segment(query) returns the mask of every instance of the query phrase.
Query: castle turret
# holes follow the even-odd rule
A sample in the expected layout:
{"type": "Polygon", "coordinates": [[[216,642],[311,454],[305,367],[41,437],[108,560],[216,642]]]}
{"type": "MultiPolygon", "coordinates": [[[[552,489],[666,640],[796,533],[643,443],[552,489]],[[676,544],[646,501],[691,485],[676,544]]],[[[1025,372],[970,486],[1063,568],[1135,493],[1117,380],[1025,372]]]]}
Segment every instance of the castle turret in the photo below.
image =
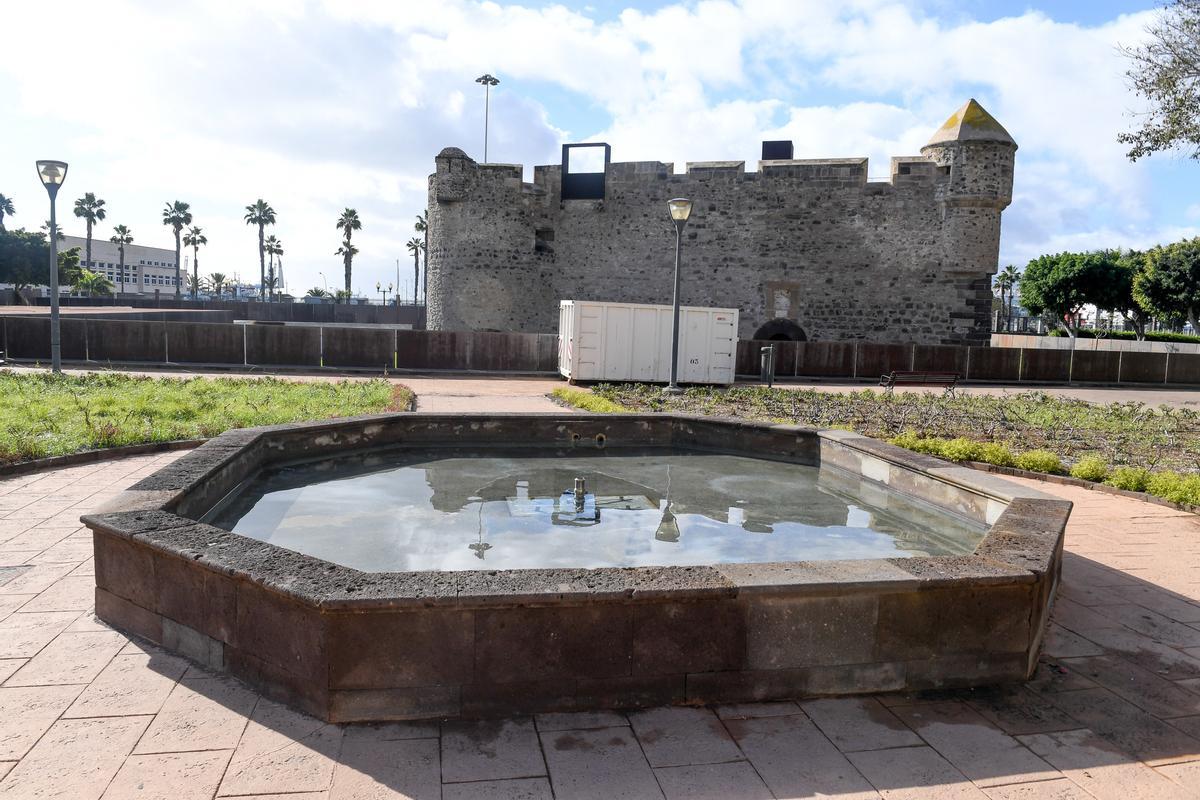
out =
{"type": "Polygon", "coordinates": [[[943,218],[942,233],[943,270],[954,279],[965,308],[953,314],[958,338],[983,344],[991,337],[991,277],[998,269],[1001,212],[1011,203],[1016,142],[1003,126],[972,98],[950,116],[921,150],[921,154],[935,163],[939,178],[935,195],[943,218]]]}

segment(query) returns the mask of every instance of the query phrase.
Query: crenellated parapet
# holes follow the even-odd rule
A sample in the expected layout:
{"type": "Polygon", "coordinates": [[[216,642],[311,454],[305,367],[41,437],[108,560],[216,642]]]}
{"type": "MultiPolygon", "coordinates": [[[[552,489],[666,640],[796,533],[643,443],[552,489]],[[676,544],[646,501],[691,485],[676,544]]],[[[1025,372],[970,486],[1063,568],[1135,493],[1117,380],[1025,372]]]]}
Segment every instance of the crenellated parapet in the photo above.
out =
{"type": "Polygon", "coordinates": [[[533,167],[533,182],[524,182],[522,165],[480,164],[455,147],[439,152],[430,184],[429,325],[439,329],[554,331],[559,299],[669,303],[674,233],[666,215],[666,199],[682,195],[694,199],[695,209],[687,227],[683,303],[740,307],[744,339],[767,331],[799,338],[936,343],[986,342],[989,331],[990,281],[998,256],[1001,211],[1011,202],[1015,141],[980,105],[971,100],[943,125],[918,156],[892,157],[885,176],[871,176],[867,158],[803,159],[773,157],[791,151],[790,143],[764,143],[764,158],[748,169],[745,161],[688,161],[679,173],[671,162],[610,162],[608,145],[565,146],[562,163],[533,167]],[[580,174],[571,170],[567,151],[573,147],[604,148],[603,172],[580,174]]]}

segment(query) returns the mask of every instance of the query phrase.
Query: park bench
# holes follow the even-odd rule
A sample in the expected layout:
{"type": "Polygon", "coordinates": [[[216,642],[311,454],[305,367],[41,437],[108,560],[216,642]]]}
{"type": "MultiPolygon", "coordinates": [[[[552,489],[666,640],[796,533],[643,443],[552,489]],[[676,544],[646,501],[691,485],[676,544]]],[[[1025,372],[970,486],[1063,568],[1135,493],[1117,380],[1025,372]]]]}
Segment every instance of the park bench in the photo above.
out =
{"type": "Polygon", "coordinates": [[[943,388],[945,396],[953,397],[959,375],[953,372],[923,371],[894,371],[881,376],[879,385],[885,388],[885,394],[891,394],[896,386],[934,386],[943,388]]]}

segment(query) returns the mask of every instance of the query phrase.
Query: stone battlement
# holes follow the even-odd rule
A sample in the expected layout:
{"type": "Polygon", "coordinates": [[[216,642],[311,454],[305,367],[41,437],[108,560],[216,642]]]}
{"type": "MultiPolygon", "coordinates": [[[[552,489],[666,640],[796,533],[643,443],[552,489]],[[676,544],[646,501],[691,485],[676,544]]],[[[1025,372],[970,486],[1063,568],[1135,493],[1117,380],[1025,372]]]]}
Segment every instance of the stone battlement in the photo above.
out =
{"type": "MultiPolygon", "coordinates": [[[[696,203],[687,226],[683,304],[740,308],[741,336],[958,344],[987,342],[990,332],[990,276],[997,268],[1001,211],[1011,202],[1015,141],[973,100],[949,118],[918,155],[891,157],[885,179],[871,179],[867,158],[762,159],[749,171],[744,160],[686,162],[680,174],[669,161],[610,161],[611,148],[605,144],[564,145],[562,163],[534,167],[532,182],[524,182],[522,165],[477,163],[461,150],[447,147],[435,158],[436,170],[430,177],[429,324],[431,328],[548,332],[556,330],[559,299],[670,303],[674,230],[666,214],[666,200],[683,195],[696,203]],[[572,148],[603,149],[603,171],[570,170],[572,148]]],[[[790,142],[764,144],[764,155],[791,154],[790,142]]]]}

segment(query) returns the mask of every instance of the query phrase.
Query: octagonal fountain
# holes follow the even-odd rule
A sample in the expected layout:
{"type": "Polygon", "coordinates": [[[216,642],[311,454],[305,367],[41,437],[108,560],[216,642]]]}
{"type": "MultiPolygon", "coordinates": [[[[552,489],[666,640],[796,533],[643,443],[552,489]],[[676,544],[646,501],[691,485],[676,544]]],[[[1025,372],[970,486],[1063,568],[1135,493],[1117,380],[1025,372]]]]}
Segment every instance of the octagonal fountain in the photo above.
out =
{"type": "Polygon", "coordinates": [[[333,721],[469,716],[676,703],[708,703],[985,684],[1026,678],[1032,673],[1060,568],[1062,535],[1071,504],[984,474],[849,433],[729,420],[673,416],[391,414],[227,432],[135,485],[108,508],[83,518],[95,535],[98,616],[108,622],[245,680],[267,694],[333,721]]]}

